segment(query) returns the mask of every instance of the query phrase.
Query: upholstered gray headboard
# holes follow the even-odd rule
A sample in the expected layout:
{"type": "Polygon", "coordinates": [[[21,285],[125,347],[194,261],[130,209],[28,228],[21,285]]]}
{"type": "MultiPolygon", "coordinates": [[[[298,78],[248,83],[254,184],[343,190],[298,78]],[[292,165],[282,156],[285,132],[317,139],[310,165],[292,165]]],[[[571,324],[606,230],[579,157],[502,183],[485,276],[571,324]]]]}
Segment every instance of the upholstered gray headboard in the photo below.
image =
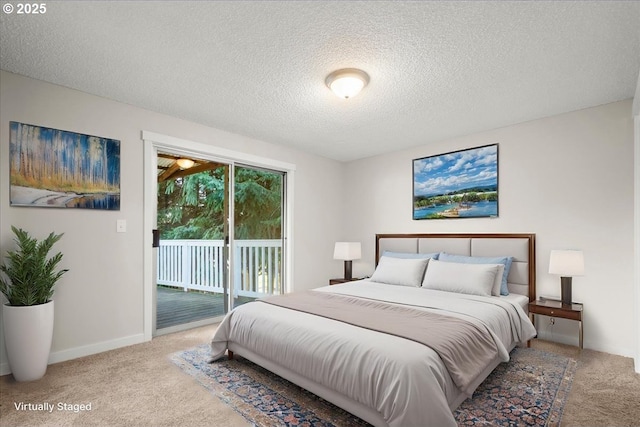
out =
{"type": "Polygon", "coordinates": [[[453,254],[471,256],[512,256],[513,260],[507,281],[510,292],[528,296],[530,301],[536,300],[535,271],[535,234],[525,233],[461,233],[435,234],[376,234],[376,264],[384,251],[419,253],[446,252],[453,254]]]}

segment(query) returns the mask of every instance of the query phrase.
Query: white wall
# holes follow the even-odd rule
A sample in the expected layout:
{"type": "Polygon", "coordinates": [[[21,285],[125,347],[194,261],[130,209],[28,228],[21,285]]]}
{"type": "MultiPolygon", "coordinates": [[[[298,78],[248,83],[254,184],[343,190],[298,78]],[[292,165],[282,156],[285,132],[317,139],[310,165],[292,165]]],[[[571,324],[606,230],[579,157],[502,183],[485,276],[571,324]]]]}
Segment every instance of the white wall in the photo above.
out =
{"type": "MultiPolygon", "coordinates": [[[[12,225],[26,229],[40,238],[52,231],[66,233],[56,247],[64,253],[63,267],[71,269],[58,284],[55,296],[55,325],[51,361],[59,361],[141,341],[143,337],[143,145],[141,139],[141,129],[295,164],[294,282],[296,289],[308,289],[326,284],[329,278],[340,275],[342,265],[331,258],[334,241],[341,239],[343,176],[344,165],[334,161],[123,104],[77,91],[1,71],[0,79],[0,255],[13,246],[12,225]],[[9,121],[16,121],[121,140],[121,211],[109,211],[10,207],[8,177],[9,121]],[[116,219],[127,219],[127,233],[116,233],[116,219]]],[[[4,339],[0,337],[0,373],[7,373],[4,339]]]]}
{"type": "MultiPolygon", "coordinates": [[[[349,163],[346,172],[345,210],[349,213],[346,225],[347,239],[363,241],[363,259],[354,263],[354,275],[370,275],[374,269],[374,234],[397,232],[535,232],[537,247],[537,295],[560,297],[559,278],[548,274],[549,252],[553,249],[574,248],[584,250],[586,275],[573,279],[573,299],[584,303],[584,347],[627,356],[634,356],[634,265],[633,124],[630,101],[623,101],[445,141],[349,163]],[[499,143],[499,219],[476,219],[412,220],[412,159],[483,145],[499,143]]],[[[554,339],[577,345],[577,322],[558,320],[552,331],[547,322],[541,324],[541,335],[553,334],[554,339]]]]}

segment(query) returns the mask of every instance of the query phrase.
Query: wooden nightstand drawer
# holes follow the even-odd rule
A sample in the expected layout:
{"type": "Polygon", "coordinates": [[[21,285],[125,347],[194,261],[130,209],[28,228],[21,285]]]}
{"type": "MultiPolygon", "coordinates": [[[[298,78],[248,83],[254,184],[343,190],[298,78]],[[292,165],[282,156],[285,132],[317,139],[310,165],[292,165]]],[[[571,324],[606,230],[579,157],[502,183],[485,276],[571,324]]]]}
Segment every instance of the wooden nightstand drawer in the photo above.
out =
{"type": "Polygon", "coordinates": [[[539,306],[531,307],[530,305],[529,309],[531,313],[554,317],[558,317],[573,320],[581,320],[582,312],[580,311],[565,310],[561,308],[556,308],[539,306]]]}

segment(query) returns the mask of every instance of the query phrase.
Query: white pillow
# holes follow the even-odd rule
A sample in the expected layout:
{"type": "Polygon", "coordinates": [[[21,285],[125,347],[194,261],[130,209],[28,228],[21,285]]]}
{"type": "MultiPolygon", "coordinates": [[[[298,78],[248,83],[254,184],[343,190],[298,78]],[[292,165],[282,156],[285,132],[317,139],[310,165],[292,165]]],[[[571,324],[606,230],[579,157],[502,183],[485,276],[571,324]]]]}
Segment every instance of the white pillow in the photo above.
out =
{"type": "MultiPolygon", "coordinates": [[[[501,296],[501,288],[503,280],[503,276],[505,268],[505,265],[501,263],[496,264],[484,264],[487,265],[494,265],[498,266],[498,271],[497,271],[491,293],[492,296],[501,296]]],[[[456,263],[455,261],[441,261],[444,262],[449,262],[456,263]]],[[[465,264],[461,262],[457,264],[465,264]]]]}
{"type": "Polygon", "coordinates": [[[476,295],[491,296],[495,285],[497,275],[499,268],[497,264],[468,264],[444,262],[431,259],[423,280],[422,287],[430,289],[469,294],[476,295]]]}
{"type": "Polygon", "coordinates": [[[502,280],[505,268],[505,264],[493,264],[498,267],[491,293],[492,296],[500,296],[501,294],[501,290],[502,280]]]}
{"type": "Polygon", "coordinates": [[[407,259],[382,256],[373,274],[370,279],[372,281],[394,285],[420,287],[429,259],[407,259]]]}

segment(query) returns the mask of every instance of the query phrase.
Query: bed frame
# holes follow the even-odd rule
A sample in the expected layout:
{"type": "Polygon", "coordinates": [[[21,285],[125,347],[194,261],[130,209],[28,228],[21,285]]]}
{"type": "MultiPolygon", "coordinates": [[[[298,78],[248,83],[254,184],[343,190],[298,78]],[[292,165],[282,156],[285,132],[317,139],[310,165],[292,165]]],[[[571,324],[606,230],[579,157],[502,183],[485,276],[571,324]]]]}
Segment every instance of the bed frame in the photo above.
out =
{"type": "MultiPolygon", "coordinates": [[[[376,264],[384,251],[424,253],[444,251],[453,254],[473,256],[513,256],[514,258],[508,278],[509,291],[528,296],[530,301],[535,300],[535,234],[487,234],[465,233],[463,234],[376,234],[376,264]]],[[[375,426],[387,426],[386,421],[374,410],[346,396],[302,376],[233,342],[228,342],[228,356],[232,359],[234,352],[338,406],[375,426]]],[[[483,372],[482,378],[486,378],[501,361],[497,360],[483,372]]],[[[465,400],[466,396],[462,394],[450,405],[452,410],[465,400]]]]}

